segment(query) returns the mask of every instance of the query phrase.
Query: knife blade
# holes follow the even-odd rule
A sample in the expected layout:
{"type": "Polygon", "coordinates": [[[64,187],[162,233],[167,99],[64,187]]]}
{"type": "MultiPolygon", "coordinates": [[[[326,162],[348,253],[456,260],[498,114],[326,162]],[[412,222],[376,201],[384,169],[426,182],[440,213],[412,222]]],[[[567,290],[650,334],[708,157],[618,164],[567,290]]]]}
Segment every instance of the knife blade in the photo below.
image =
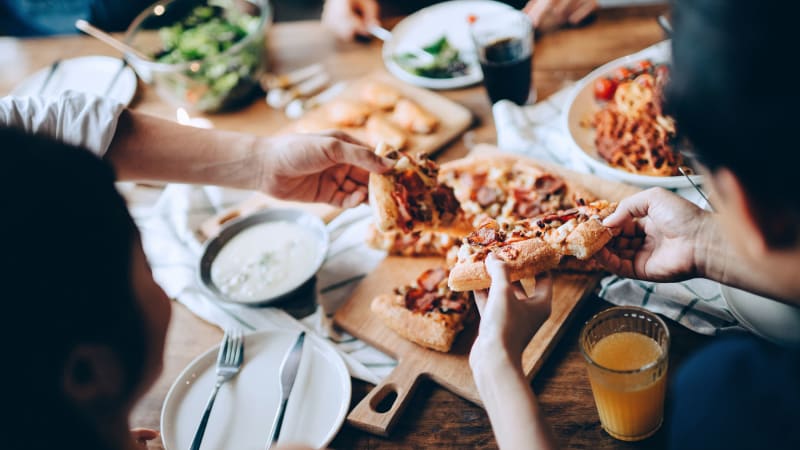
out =
{"type": "Polygon", "coordinates": [[[272,430],[266,448],[269,449],[278,439],[281,429],[289,397],[295,382],[302,356],[305,336],[304,330],[299,335],[291,349],[289,350],[284,358],[280,368],[280,382],[281,402],[272,426],[272,430]]]}

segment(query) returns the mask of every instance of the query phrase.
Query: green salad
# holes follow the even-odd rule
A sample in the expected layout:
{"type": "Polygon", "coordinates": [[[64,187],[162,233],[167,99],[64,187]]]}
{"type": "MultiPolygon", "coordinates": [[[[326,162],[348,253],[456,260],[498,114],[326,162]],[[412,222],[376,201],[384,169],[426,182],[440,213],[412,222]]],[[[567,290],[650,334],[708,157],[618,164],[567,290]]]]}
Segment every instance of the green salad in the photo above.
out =
{"type": "Polygon", "coordinates": [[[152,57],[156,62],[171,64],[193,63],[179,76],[164,75],[162,80],[168,89],[183,102],[201,111],[216,111],[240,103],[254,92],[262,67],[264,44],[263,35],[251,39],[239,48],[228,52],[234,46],[245,38],[258,30],[262,17],[249,15],[232,7],[230,0],[216,0],[195,8],[184,18],[178,22],[157,30],[163,48],[152,57]]]}
{"type": "Polygon", "coordinates": [[[421,77],[442,79],[463,76],[468,73],[469,67],[460,57],[459,50],[452,45],[445,36],[443,36],[430,44],[422,48],[423,51],[433,56],[433,61],[423,60],[417,55],[411,52],[407,53],[402,53],[394,55],[395,62],[408,72],[421,77]]]}

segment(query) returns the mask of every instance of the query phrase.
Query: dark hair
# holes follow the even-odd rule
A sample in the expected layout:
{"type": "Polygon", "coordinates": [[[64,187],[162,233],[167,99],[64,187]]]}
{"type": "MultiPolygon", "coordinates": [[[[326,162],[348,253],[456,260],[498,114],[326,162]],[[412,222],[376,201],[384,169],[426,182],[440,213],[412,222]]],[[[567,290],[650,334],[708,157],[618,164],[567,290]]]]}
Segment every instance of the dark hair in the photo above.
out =
{"type": "Polygon", "coordinates": [[[800,128],[800,92],[790,62],[797,54],[799,2],[736,0],[672,0],[673,42],[673,65],[666,93],[667,110],[675,117],[679,133],[688,139],[702,162],[713,170],[724,166],[736,174],[754,200],[800,211],[800,197],[790,183],[796,179],[800,154],[798,150],[798,132],[800,128]]]}
{"type": "MultiPolygon", "coordinates": [[[[83,444],[97,437],[96,444],[85,447],[101,447],[97,432],[63,396],[63,379],[66,357],[80,343],[109,345],[119,357],[126,375],[126,397],[139,385],[145,360],[145,338],[141,313],[132,292],[131,271],[132,248],[138,236],[123,199],[115,189],[113,171],[108,164],[88,151],[9,129],[0,129],[1,157],[0,190],[3,196],[3,218],[0,222],[0,252],[4,323],[2,329],[4,372],[13,369],[22,372],[17,376],[2,375],[4,385],[11,391],[12,431],[4,437],[12,442],[9,448],[54,448],[77,438],[83,444]]],[[[120,398],[120,407],[130,398],[120,398]]]]}

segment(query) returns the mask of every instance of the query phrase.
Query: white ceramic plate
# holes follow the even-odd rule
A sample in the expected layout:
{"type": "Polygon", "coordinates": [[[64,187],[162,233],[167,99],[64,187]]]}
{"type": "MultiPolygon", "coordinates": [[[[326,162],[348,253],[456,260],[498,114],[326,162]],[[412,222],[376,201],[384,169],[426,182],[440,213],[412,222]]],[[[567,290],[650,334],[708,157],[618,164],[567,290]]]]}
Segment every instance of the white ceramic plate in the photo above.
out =
{"type": "MultiPolygon", "coordinates": [[[[670,41],[665,41],[639,52],[612,61],[596,69],[577,83],[574,87],[567,101],[567,106],[563,116],[564,124],[568,132],[574,153],[596,173],[604,177],[645,187],[656,186],[667,188],[674,188],[691,187],[689,181],[683,176],[659,177],[634,174],[611,166],[597,154],[594,142],[595,133],[594,129],[580,125],[588,118],[592,117],[600,108],[594,97],[593,89],[595,80],[609,75],[617,68],[631,65],[643,59],[649,59],[656,63],[664,63],[670,61],[670,41]]],[[[698,184],[702,181],[702,177],[694,174],[691,178],[698,184]]]]}
{"type": "MultiPolygon", "coordinates": [[[[121,59],[105,56],[87,56],[62,60],[47,83],[41,95],[49,98],[58,96],[68,90],[93,94],[101,96],[107,96],[125,105],[129,105],[135,94],[137,87],[137,79],[133,70],[127,66],[123,68],[121,59]]],[[[19,96],[37,96],[50,71],[50,65],[36,72],[25,79],[12,91],[12,95],[19,96]]]]}
{"type": "Polygon", "coordinates": [[[383,46],[383,60],[389,71],[399,79],[408,83],[432,89],[454,89],[473,85],[481,82],[483,77],[472,40],[469,34],[467,16],[474,14],[478,16],[489,15],[511,9],[508,5],[494,1],[480,0],[461,0],[444,2],[422,9],[402,20],[392,29],[392,39],[383,46]],[[417,76],[406,71],[394,61],[393,55],[403,53],[410,47],[425,47],[445,35],[452,45],[459,49],[461,58],[469,67],[468,72],[465,76],[443,79],[437,79],[417,76]]]}
{"type": "Polygon", "coordinates": [[[796,348],[800,347],[800,307],[792,306],[731,287],[720,285],[720,290],[732,313],[738,321],[761,337],[779,345],[796,348]]]}
{"type": "MultiPolygon", "coordinates": [[[[246,335],[244,364],[239,374],[220,389],[203,440],[202,449],[264,449],[279,403],[279,368],[285,355],[297,338],[297,333],[286,331],[266,331],[246,335]]],[[[349,374],[342,359],[330,344],[319,338],[307,334],[298,375],[289,400],[279,442],[302,444],[315,448],[326,447],[341,427],[350,404],[351,386],[349,374]]],[[[161,414],[161,432],[165,448],[169,450],[184,450],[189,448],[215,381],[215,365],[218,349],[218,345],[195,359],[178,377],[167,394],[161,414]]]]}

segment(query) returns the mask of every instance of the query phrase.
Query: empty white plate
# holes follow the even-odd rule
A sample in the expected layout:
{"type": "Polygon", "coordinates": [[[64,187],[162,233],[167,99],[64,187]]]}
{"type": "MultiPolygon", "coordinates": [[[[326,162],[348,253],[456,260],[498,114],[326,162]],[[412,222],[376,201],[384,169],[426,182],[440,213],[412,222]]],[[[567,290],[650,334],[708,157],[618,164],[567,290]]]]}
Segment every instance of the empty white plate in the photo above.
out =
{"type": "Polygon", "coordinates": [[[720,290],[732,313],[738,321],[761,337],[779,345],[796,348],[800,347],[800,307],[793,306],[720,284],[720,290]]]}
{"type": "MultiPolygon", "coordinates": [[[[284,357],[297,338],[298,333],[286,331],[265,331],[246,335],[244,364],[239,374],[221,388],[212,411],[202,444],[202,449],[264,450],[271,426],[279,405],[279,368],[284,357]]],[[[328,342],[307,334],[300,367],[288,404],[279,442],[302,444],[315,448],[326,447],[341,427],[350,404],[351,388],[350,377],[342,359],[328,342]]],[[[175,381],[165,399],[161,417],[161,432],[165,448],[169,450],[184,450],[189,448],[216,379],[215,366],[218,349],[218,345],[192,361],[175,381]]]]}
{"type": "Polygon", "coordinates": [[[46,67],[25,78],[10,94],[17,96],[33,96],[56,97],[68,90],[87,93],[111,98],[125,105],[129,105],[135,94],[137,87],[137,79],[133,70],[128,66],[124,66],[122,59],[105,56],[86,56],[62,60],[51,74],[50,79],[46,81],[51,70],[51,66],[46,67]]]}

